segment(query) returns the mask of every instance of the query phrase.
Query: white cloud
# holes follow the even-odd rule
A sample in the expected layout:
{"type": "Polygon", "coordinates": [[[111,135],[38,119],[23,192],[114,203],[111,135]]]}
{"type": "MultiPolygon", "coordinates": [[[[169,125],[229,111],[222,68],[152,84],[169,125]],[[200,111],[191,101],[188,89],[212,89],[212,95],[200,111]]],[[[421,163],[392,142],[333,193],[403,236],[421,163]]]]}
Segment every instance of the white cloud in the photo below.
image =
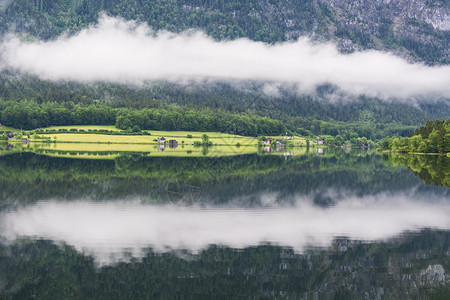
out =
{"type": "MultiPolygon", "coordinates": [[[[71,37],[63,36],[53,41],[24,42],[15,37],[9,36],[0,44],[1,67],[27,74],[36,75],[42,79],[55,81],[68,80],[83,82],[102,81],[118,83],[139,83],[156,80],[165,80],[176,82],[223,80],[239,81],[248,80],[259,80],[273,83],[293,84],[303,91],[311,91],[317,84],[331,83],[350,93],[389,97],[405,97],[430,94],[441,96],[450,97],[450,66],[431,67],[418,64],[410,64],[403,60],[390,54],[373,51],[360,52],[348,55],[339,54],[334,44],[315,44],[306,38],[293,42],[270,45],[245,39],[218,42],[199,32],[188,32],[180,34],[160,33],[155,34],[146,26],[116,18],[101,16],[98,25],[92,26],[71,37]]],[[[272,94],[277,91],[265,86],[272,94]]]]}
{"type": "MultiPolygon", "coordinates": [[[[134,257],[142,257],[149,246],[156,251],[167,251],[171,249],[185,249],[196,252],[206,248],[212,244],[222,245],[235,248],[243,248],[269,242],[275,244],[292,247],[297,251],[303,251],[307,246],[322,247],[329,246],[335,237],[346,236],[352,239],[367,241],[382,240],[394,237],[405,231],[413,231],[432,227],[446,230],[450,229],[450,206],[447,200],[428,194],[425,199],[405,193],[383,194],[361,197],[349,196],[330,208],[319,207],[312,204],[312,199],[299,197],[296,205],[292,207],[283,207],[271,206],[262,208],[214,207],[206,208],[144,205],[136,202],[111,203],[77,202],[63,203],[45,202],[0,214],[0,238],[10,242],[20,237],[32,237],[52,240],[58,243],[65,243],[88,255],[92,255],[99,264],[110,264],[126,259],[128,251],[134,257]]],[[[270,203],[270,199],[262,199],[261,202],[270,203]]]]}

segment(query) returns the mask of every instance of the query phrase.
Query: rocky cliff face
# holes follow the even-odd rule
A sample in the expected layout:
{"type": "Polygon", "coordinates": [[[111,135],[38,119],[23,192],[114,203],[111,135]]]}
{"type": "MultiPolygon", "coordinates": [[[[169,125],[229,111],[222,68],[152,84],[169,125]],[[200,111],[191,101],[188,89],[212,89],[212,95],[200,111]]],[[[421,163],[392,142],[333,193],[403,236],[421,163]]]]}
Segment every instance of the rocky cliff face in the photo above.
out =
{"type": "MultiPolygon", "coordinates": [[[[286,39],[295,39],[302,36],[308,36],[321,41],[330,40],[337,42],[341,51],[345,53],[357,50],[374,49],[391,51],[411,61],[419,61],[431,64],[450,64],[450,2],[446,0],[419,0],[415,1],[405,0],[310,0],[281,1],[259,0],[257,5],[252,5],[249,12],[241,7],[232,10],[232,18],[241,22],[250,18],[256,19],[271,29],[277,28],[284,33],[286,39]]],[[[215,10],[211,7],[196,7],[201,10],[205,9],[211,14],[215,10]]]]}
{"type": "MultiPolygon", "coordinates": [[[[330,6],[335,15],[335,18],[339,25],[354,31],[359,31],[377,38],[373,41],[376,49],[377,39],[382,41],[381,48],[389,49],[389,39],[397,39],[404,42],[417,43],[424,45],[439,45],[444,50],[442,54],[447,62],[450,54],[449,50],[450,34],[450,2],[445,0],[440,1],[436,0],[420,0],[416,1],[400,0],[380,0],[376,1],[360,0],[319,0],[330,6]]],[[[343,38],[337,37],[340,41],[343,49],[359,49],[361,45],[354,45],[351,40],[343,38]]],[[[396,50],[404,56],[416,56],[405,49],[397,48],[396,50]]]]}
{"type": "MultiPolygon", "coordinates": [[[[319,0],[331,6],[342,19],[349,20],[345,23],[349,25],[356,25],[368,28],[370,23],[373,23],[381,18],[393,20],[397,26],[401,26],[404,21],[409,18],[415,19],[432,25],[435,29],[444,30],[450,30],[450,17],[449,6],[450,2],[446,1],[419,0],[415,1],[405,0],[377,0],[373,1],[365,0],[319,0]]],[[[373,31],[372,33],[377,33],[373,31]]]]}
{"type": "Polygon", "coordinates": [[[446,0],[419,0],[415,1],[403,0],[315,0],[308,3],[299,0],[288,3],[281,2],[275,3],[268,1],[260,1],[261,11],[266,13],[267,20],[284,19],[284,32],[288,38],[296,38],[300,36],[309,36],[320,39],[330,39],[337,42],[341,51],[346,52],[368,49],[389,50],[412,61],[420,61],[432,64],[450,64],[450,2],[446,0]]]}

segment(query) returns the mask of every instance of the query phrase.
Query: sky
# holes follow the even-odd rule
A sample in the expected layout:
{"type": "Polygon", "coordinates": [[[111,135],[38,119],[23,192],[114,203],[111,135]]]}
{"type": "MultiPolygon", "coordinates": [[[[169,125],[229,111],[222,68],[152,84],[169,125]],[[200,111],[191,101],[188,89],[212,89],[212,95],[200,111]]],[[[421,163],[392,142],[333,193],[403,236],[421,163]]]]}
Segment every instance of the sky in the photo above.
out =
{"type": "Polygon", "coordinates": [[[254,81],[268,82],[263,92],[274,94],[279,86],[293,86],[301,93],[311,92],[319,85],[327,83],[336,85],[344,92],[356,95],[362,94],[387,98],[404,98],[420,96],[450,97],[450,66],[426,66],[422,64],[412,64],[389,53],[374,51],[357,52],[345,55],[338,52],[336,46],[331,43],[316,43],[306,38],[302,38],[295,42],[288,42],[271,45],[246,39],[239,39],[231,41],[216,41],[201,32],[192,31],[176,34],[165,32],[156,33],[145,25],[117,18],[102,15],[97,23],[73,36],[63,35],[54,40],[25,42],[13,35],[7,35],[0,43],[0,69],[6,69],[19,74],[33,75],[48,81],[104,82],[140,85],[145,82],[162,80],[182,84],[227,81],[231,82],[254,81]]]}

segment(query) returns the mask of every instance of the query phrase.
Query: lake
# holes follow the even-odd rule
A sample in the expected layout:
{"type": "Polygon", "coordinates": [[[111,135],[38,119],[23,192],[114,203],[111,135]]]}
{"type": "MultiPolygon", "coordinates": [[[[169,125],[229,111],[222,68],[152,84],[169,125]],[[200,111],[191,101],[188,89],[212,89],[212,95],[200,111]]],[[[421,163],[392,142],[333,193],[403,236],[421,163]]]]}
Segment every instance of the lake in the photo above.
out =
{"type": "Polygon", "coordinates": [[[35,153],[4,150],[0,158],[0,298],[11,299],[223,299],[238,298],[321,299],[450,299],[449,277],[450,263],[450,196],[449,181],[450,157],[394,157],[370,152],[305,149],[295,152],[234,154],[227,156],[211,155],[212,151],[190,157],[151,156],[147,153],[123,153],[87,155],[81,159],[77,153],[68,154],[43,148],[35,153]]]}

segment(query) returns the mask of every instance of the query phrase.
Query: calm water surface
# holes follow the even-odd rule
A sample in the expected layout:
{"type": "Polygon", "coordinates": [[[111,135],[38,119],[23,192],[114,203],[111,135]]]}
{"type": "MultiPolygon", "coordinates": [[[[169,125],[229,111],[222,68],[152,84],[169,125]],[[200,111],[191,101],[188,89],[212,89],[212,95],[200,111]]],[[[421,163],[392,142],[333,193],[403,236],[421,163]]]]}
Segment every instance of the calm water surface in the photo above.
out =
{"type": "Polygon", "coordinates": [[[0,157],[0,298],[13,299],[84,299],[225,298],[356,299],[449,299],[450,239],[450,189],[445,186],[448,181],[449,158],[429,158],[425,161],[405,157],[396,159],[371,153],[326,152],[323,156],[313,151],[300,156],[255,154],[230,157],[142,157],[138,154],[122,155],[110,160],[93,160],[50,157],[28,153],[14,153],[0,157]]]}

